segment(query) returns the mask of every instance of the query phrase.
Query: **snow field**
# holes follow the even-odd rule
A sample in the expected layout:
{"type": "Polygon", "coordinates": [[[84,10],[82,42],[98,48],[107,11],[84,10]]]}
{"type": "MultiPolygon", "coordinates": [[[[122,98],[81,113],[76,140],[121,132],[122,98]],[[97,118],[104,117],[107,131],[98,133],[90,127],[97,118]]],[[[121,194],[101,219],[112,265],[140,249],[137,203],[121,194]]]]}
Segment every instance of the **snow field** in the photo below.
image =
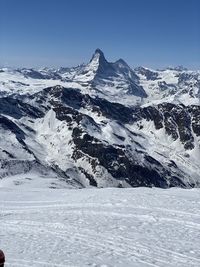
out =
{"type": "Polygon", "coordinates": [[[6,266],[32,266],[36,267],[59,266],[95,266],[144,267],[148,266],[161,267],[189,267],[200,266],[200,189],[185,190],[176,188],[167,190],[143,188],[127,189],[86,189],[78,190],[56,189],[33,189],[25,190],[16,187],[10,188],[0,187],[0,248],[4,250],[7,261],[6,266]]]}

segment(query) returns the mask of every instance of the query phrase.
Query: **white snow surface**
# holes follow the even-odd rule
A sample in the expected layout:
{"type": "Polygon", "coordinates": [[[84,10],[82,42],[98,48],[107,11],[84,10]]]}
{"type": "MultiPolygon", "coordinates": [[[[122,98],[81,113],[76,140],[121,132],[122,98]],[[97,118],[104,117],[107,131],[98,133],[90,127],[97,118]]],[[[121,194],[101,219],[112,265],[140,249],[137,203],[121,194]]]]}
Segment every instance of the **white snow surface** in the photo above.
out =
{"type": "Polygon", "coordinates": [[[20,187],[9,187],[1,186],[0,191],[0,247],[6,254],[6,266],[41,267],[93,266],[104,267],[108,266],[133,267],[194,267],[200,266],[200,189],[185,190],[176,188],[164,190],[156,188],[102,189],[84,189],[80,190],[58,189],[39,189],[29,188],[25,190],[20,187]]]}
{"type": "Polygon", "coordinates": [[[15,94],[33,94],[40,91],[45,88],[59,85],[68,88],[80,89],[83,94],[88,94],[93,97],[96,96],[107,99],[108,101],[120,103],[127,106],[140,105],[147,106],[152,104],[156,105],[160,103],[165,102],[188,105],[200,105],[200,91],[199,87],[200,79],[200,71],[180,70],[175,69],[155,70],[144,68],[142,69],[158,75],[156,79],[151,78],[149,79],[139,71],[136,71],[132,69],[121,59],[113,63],[108,62],[103,59],[108,65],[104,66],[100,59],[100,52],[96,52],[88,64],[82,65],[72,68],[67,68],[53,69],[49,68],[39,69],[23,69],[1,68],[0,71],[0,96],[5,96],[15,94]],[[134,82],[136,86],[141,86],[147,94],[147,98],[130,91],[130,85],[134,82]],[[101,74],[97,80],[98,72],[99,67],[104,69],[104,75],[101,74]],[[35,77],[29,74],[35,71],[37,75],[42,75],[43,79],[39,76],[35,77]],[[182,75],[186,76],[185,77],[182,82],[178,80],[182,75]],[[112,73],[109,72],[109,66],[113,68],[112,73]]]}

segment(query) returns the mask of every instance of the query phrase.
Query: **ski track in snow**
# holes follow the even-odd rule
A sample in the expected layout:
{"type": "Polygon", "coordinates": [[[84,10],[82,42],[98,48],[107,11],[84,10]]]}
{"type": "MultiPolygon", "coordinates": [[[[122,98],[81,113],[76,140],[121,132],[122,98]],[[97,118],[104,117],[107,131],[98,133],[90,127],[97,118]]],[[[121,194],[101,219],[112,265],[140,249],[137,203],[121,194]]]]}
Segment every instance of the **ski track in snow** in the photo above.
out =
{"type": "Polygon", "coordinates": [[[131,189],[95,189],[69,190],[55,189],[43,190],[33,189],[25,191],[16,189],[0,188],[0,248],[5,251],[7,261],[5,266],[37,266],[42,267],[83,266],[104,267],[109,266],[158,267],[195,267],[200,266],[200,189],[187,190],[179,189],[171,189],[167,190],[143,188],[131,189]]]}

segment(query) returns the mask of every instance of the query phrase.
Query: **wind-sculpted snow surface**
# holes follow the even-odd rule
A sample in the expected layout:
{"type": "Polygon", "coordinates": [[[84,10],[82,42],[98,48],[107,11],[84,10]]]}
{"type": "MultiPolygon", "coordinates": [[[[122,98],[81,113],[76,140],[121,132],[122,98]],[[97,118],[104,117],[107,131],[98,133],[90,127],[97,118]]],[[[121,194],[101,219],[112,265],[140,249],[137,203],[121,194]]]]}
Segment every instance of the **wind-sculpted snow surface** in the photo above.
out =
{"type": "Polygon", "coordinates": [[[97,49],[89,63],[75,68],[45,69],[38,70],[30,69],[22,69],[14,70],[3,68],[0,73],[0,185],[6,178],[9,183],[24,186],[35,186],[35,177],[39,178],[37,183],[49,187],[72,187],[79,188],[91,186],[102,187],[112,186],[117,187],[155,186],[165,188],[177,186],[182,187],[200,187],[200,107],[199,103],[200,75],[198,71],[193,72],[180,68],[154,71],[141,67],[133,70],[121,59],[113,63],[106,61],[103,52],[97,49]]]}
{"type": "Polygon", "coordinates": [[[62,190],[58,189],[50,190],[19,190],[15,187],[10,189],[0,187],[0,218],[1,222],[0,241],[0,246],[6,254],[6,266],[41,267],[73,266],[80,267],[86,266],[147,267],[198,267],[200,263],[200,214],[199,189],[184,190],[178,189],[171,189],[167,190],[142,188],[132,189],[104,189],[62,190]]]}

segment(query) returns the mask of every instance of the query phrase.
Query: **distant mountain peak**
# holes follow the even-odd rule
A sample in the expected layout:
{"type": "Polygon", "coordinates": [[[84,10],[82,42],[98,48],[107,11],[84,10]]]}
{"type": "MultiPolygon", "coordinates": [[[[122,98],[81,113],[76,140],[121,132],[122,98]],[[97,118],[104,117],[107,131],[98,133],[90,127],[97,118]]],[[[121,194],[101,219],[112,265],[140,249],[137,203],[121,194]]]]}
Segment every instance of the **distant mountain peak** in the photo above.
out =
{"type": "Polygon", "coordinates": [[[181,71],[185,71],[189,70],[185,67],[181,65],[173,67],[167,67],[166,69],[170,70],[181,71]]]}
{"type": "Polygon", "coordinates": [[[100,49],[96,49],[94,54],[93,55],[91,61],[90,59],[90,63],[93,62],[95,62],[101,64],[107,63],[106,59],[105,58],[104,54],[100,49]]]}
{"type": "Polygon", "coordinates": [[[118,59],[115,63],[124,65],[128,66],[128,65],[124,60],[120,58],[121,59],[118,59]]]}
{"type": "Polygon", "coordinates": [[[104,54],[100,49],[96,49],[94,54],[93,54],[92,58],[87,66],[87,69],[90,69],[97,73],[104,73],[109,67],[110,69],[110,65],[109,63],[105,58],[104,54]]]}
{"type": "Polygon", "coordinates": [[[98,48],[95,50],[95,54],[100,54],[98,55],[104,56],[104,54],[102,50],[98,48]]]}

